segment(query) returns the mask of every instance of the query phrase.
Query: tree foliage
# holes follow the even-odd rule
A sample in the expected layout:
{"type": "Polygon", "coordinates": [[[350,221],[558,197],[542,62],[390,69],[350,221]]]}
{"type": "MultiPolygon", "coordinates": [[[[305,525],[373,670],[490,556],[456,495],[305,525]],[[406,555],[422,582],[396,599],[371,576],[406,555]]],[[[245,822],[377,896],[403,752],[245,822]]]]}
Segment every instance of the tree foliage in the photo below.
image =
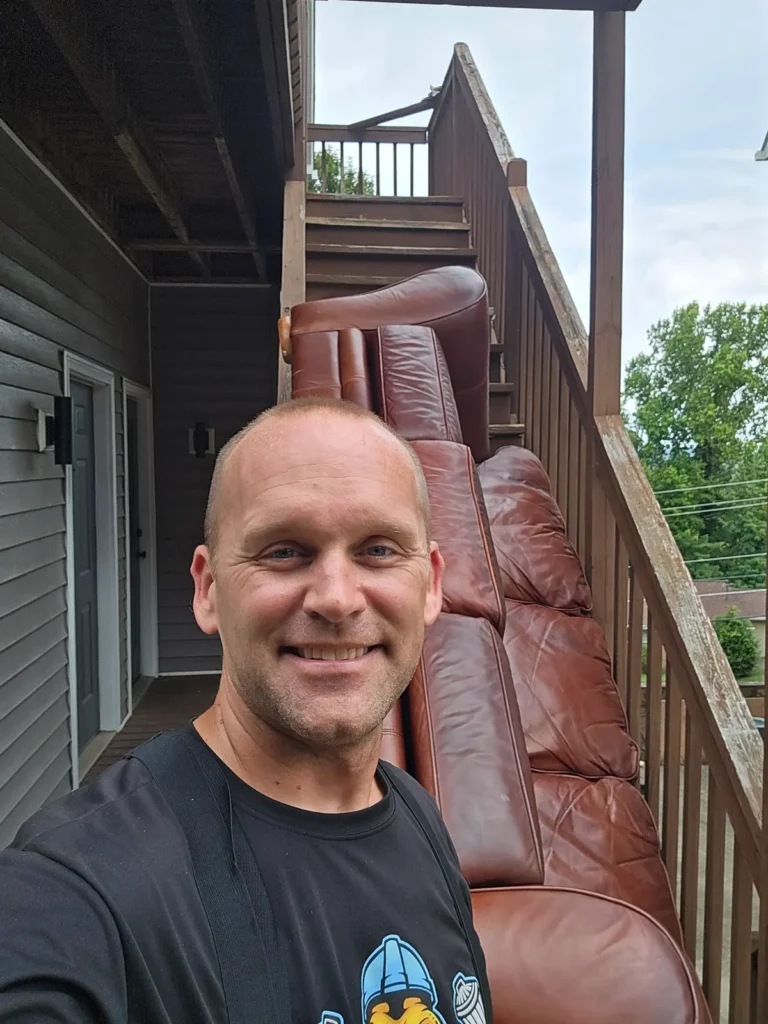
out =
{"type": "Polygon", "coordinates": [[[713,307],[691,303],[654,325],[649,332],[650,351],[630,360],[625,383],[625,416],[633,441],[679,546],[694,578],[725,579],[734,587],[757,588],[765,583],[765,558],[732,558],[766,551],[766,483],[746,484],[740,482],[768,478],[768,305],[752,306],[726,303],[713,307]]]}
{"type": "Polygon", "coordinates": [[[749,621],[739,616],[737,609],[731,607],[725,615],[717,617],[713,620],[713,625],[733,672],[737,679],[748,676],[756,667],[759,651],[754,628],[749,621]]]}
{"type": "MultiPolygon", "coordinates": [[[[323,158],[322,151],[315,153],[313,159],[313,172],[309,176],[307,182],[307,191],[314,193],[319,193],[323,192],[335,194],[341,193],[341,180],[340,151],[326,145],[325,152],[325,188],[323,188],[323,158]]],[[[375,184],[373,176],[363,169],[362,176],[362,191],[359,169],[353,163],[352,159],[347,156],[343,177],[345,193],[352,194],[375,195],[375,184]]]]}

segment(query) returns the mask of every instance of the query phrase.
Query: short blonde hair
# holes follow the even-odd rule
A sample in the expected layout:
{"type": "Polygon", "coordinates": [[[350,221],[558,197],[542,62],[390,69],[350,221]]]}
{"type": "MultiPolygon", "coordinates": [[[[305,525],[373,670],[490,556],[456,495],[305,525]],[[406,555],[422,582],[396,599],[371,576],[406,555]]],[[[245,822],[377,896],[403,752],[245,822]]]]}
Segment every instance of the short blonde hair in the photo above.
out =
{"type": "Polygon", "coordinates": [[[394,438],[410,460],[415,476],[419,512],[424,524],[426,538],[429,542],[431,533],[429,499],[426,479],[419,459],[412,446],[393,429],[374,413],[346,400],[321,397],[310,397],[291,400],[271,407],[252,420],[229,440],[220,450],[216,459],[210,485],[204,523],[204,542],[214,560],[220,530],[221,514],[221,492],[226,471],[234,453],[240,444],[266,423],[300,417],[319,411],[351,419],[366,420],[376,425],[378,429],[394,438]]]}

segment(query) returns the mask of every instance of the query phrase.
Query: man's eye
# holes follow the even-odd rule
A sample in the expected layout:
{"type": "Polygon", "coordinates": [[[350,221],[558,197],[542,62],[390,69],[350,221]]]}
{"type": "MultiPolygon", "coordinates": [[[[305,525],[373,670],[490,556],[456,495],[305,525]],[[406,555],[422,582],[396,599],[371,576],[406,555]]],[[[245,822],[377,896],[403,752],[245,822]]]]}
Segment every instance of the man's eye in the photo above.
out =
{"type": "Polygon", "coordinates": [[[297,548],[290,546],[283,546],[268,552],[265,556],[266,559],[283,562],[300,556],[300,553],[297,548]]]}
{"type": "Polygon", "coordinates": [[[390,556],[394,553],[392,548],[384,544],[369,545],[365,550],[365,554],[371,556],[376,559],[382,559],[390,556]]]}

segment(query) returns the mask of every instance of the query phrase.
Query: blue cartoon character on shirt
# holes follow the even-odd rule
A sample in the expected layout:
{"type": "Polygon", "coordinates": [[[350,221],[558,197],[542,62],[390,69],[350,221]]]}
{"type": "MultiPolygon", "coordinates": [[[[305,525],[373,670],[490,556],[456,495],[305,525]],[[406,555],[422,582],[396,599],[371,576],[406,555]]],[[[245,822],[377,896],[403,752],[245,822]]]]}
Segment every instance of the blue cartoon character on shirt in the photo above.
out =
{"type": "Polygon", "coordinates": [[[437,1008],[437,994],[435,986],[424,961],[414,947],[396,935],[388,935],[370,956],[363,967],[361,985],[363,1024],[447,1024],[437,1008]]]}
{"type": "MultiPolygon", "coordinates": [[[[438,1008],[438,996],[435,984],[422,957],[412,945],[393,933],[386,936],[364,963],[361,979],[361,996],[362,1024],[449,1024],[438,1008]]],[[[453,1007],[456,1024],[485,1024],[485,1014],[478,979],[457,972],[453,982],[453,1007]]],[[[333,1011],[323,1011],[319,1024],[345,1024],[343,1016],[333,1011]]]]}

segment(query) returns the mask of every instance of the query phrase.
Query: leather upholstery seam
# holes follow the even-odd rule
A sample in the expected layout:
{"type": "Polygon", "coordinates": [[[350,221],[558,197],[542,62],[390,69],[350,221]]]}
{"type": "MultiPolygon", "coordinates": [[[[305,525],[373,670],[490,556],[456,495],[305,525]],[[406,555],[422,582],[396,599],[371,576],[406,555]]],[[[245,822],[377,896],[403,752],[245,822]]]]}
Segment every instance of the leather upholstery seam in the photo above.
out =
{"type": "Polygon", "coordinates": [[[392,425],[387,410],[387,391],[385,378],[383,354],[383,347],[382,330],[379,326],[377,329],[378,346],[379,381],[383,418],[384,422],[391,426],[392,425]]]}
{"type": "MultiPolygon", "coordinates": [[[[518,746],[511,724],[511,710],[504,683],[504,676],[500,653],[501,640],[493,640],[494,655],[496,660],[502,698],[506,712],[506,721],[522,791],[527,813],[530,832],[538,866],[541,872],[542,882],[544,877],[544,866],[543,851],[540,834],[538,834],[534,824],[538,821],[538,810],[534,813],[531,797],[525,784],[525,776],[518,746]]],[[[531,778],[531,791],[533,787],[531,778]]]]}
{"type": "Polygon", "coordinates": [[[440,364],[437,347],[438,343],[437,336],[433,328],[429,328],[432,340],[436,374],[438,386],[440,394],[441,406],[443,417],[443,422],[446,438],[449,438],[449,433],[447,417],[447,411],[440,364]]]}
{"type": "Polygon", "coordinates": [[[427,682],[427,676],[425,659],[423,653],[419,663],[421,671],[423,699],[428,728],[430,755],[434,791],[434,797],[439,809],[441,806],[440,787],[435,746],[435,736],[433,725],[427,682]]]}
{"type": "MultiPolygon", "coordinates": [[[[490,554],[489,540],[484,529],[477,492],[475,485],[474,471],[475,467],[471,455],[470,449],[466,446],[466,458],[469,471],[469,482],[476,513],[477,522],[485,554],[486,560],[497,605],[498,620],[500,625],[504,620],[506,610],[502,602],[502,598],[490,554]]],[[[497,634],[501,631],[497,629],[497,634]]]]}

